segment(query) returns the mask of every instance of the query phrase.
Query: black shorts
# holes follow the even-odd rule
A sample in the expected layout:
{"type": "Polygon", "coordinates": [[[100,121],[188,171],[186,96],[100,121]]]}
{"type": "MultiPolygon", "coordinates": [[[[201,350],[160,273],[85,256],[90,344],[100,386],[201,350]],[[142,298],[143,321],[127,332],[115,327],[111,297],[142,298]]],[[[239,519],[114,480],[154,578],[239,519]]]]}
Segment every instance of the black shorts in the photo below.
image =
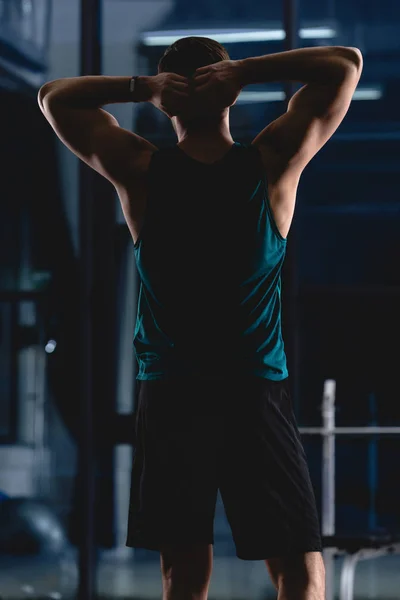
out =
{"type": "Polygon", "coordinates": [[[314,551],[322,552],[319,519],[305,454],[293,412],[287,380],[276,382],[253,376],[244,376],[227,379],[195,379],[187,377],[135,382],[139,386],[127,542],[127,546],[160,551],[163,546],[173,544],[214,543],[213,525],[217,494],[219,489],[236,548],[237,557],[246,560],[258,560],[314,551]]]}

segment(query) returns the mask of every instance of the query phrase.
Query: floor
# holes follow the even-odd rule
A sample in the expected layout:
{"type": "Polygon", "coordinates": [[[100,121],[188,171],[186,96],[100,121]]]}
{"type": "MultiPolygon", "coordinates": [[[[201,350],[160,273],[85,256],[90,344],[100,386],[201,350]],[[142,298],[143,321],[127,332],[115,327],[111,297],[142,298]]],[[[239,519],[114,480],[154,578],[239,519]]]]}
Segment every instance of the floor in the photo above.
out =
{"type": "MultiPolygon", "coordinates": [[[[70,556],[62,561],[48,559],[8,559],[0,558],[0,600],[73,600],[76,595],[77,572],[74,556],[70,556]]],[[[113,551],[101,553],[98,572],[98,600],[161,600],[161,583],[159,562],[157,553],[140,551],[135,558],[135,550],[121,549],[120,553],[113,551]]],[[[209,600],[276,600],[276,593],[268,578],[266,567],[262,561],[249,562],[240,560],[234,557],[215,556],[213,573],[209,596],[209,600]]],[[[354,600],[400,600],[400,556],[386,556],[381,558],[360,563],[357,569],[354,600]]],[[[338,558],[336,564],[336,597],[338,597],[340,564],[342,559],[338,558]]]]}

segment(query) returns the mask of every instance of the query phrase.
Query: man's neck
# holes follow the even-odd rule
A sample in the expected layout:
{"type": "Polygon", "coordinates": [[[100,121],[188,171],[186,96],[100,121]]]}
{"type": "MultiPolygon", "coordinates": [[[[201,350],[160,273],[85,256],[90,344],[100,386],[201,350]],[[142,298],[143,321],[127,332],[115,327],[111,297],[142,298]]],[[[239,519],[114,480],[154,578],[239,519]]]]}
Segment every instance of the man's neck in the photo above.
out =
{"type": "Polygon", "coordinates": [[[186,154],[199,161],[204,162],[213,162],[223,157],[229,149],[233,146],[234,142],[233,138],[230,135],[230,140],[225,137],[208,139],[199,139],[188,137],[177,144],[186,154]]]}
{"type": "Polygon", "coordinates": [[[175,118],[174,126],[178,139],[178,145],[184,149],[186,148],[205,152],[218,150],[222,150],[232,145],[234,142],[230,132],[228,113],[223,119],[220,115],[214,119],[206,118],[201,118],[194,121],[185,123],[179,119],[175,118]]]}
{"type": "Polygon", "coordinates": [[[189,135],[179,136],[178,146],[185,150],[191,150],[199,152],[218,152],[230,147],[234,142],[230,132],[226,134],[210,135],[195,135],[197,134],[189,135]]]}

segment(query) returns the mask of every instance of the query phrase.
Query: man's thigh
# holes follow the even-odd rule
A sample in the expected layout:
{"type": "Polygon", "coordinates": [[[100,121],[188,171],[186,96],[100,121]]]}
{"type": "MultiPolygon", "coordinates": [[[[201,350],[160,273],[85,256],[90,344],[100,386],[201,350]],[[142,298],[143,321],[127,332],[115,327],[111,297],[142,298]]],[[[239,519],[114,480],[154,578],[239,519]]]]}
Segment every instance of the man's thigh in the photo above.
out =
{"type": "Polygon", "coordinates": [[[215,454],[215,448],[218,438],[218,424],[210,412],[209,387],[187,378],[175,378],[167,380],[144,381],[140,382],[136,424],[136,444],[132,472],[127,545],[160,550],[162,544],[198,543],[213,544],[213,524],[218,487],[215,454]]]}

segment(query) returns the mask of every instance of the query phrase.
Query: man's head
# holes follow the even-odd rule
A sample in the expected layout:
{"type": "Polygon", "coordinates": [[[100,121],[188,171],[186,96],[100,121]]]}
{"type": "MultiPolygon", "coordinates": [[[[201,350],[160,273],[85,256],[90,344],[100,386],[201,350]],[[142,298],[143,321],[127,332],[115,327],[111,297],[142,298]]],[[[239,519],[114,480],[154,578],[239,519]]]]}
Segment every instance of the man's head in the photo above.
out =
{"type": "MultiPolygon", "coordinates": [[[[226,49],[218,42],[210,38],[193,36],[179,39],[166,49],[158,65],[158,73],[167,72],[177,74],[190,79],[195,73],[198,68],[224,60],[230,60],[230,57],[226,49]]],[[[177,117],[172,117],[172,122],[175,130],[177,130],[177,119],[184,129],[194,130],[198,127],[204,127],[209,122],[211,126],[229,117],[229,108],[227,108],[217,114],[201,114],[198,109],[191,107],[187,114],[177,117]]]]}
{"type": "Polygon", "coordinates": [[[159,62],[158,69],[158,73],[167,72],[172,72],[188,78],[193,76],[196,70],[201,67],[221,61],[231,59],[225,48],[218,42],[212,39],[204,37],[196,37],[192,36],[179,39],[166,49],[162,57],[159,62]]]}

